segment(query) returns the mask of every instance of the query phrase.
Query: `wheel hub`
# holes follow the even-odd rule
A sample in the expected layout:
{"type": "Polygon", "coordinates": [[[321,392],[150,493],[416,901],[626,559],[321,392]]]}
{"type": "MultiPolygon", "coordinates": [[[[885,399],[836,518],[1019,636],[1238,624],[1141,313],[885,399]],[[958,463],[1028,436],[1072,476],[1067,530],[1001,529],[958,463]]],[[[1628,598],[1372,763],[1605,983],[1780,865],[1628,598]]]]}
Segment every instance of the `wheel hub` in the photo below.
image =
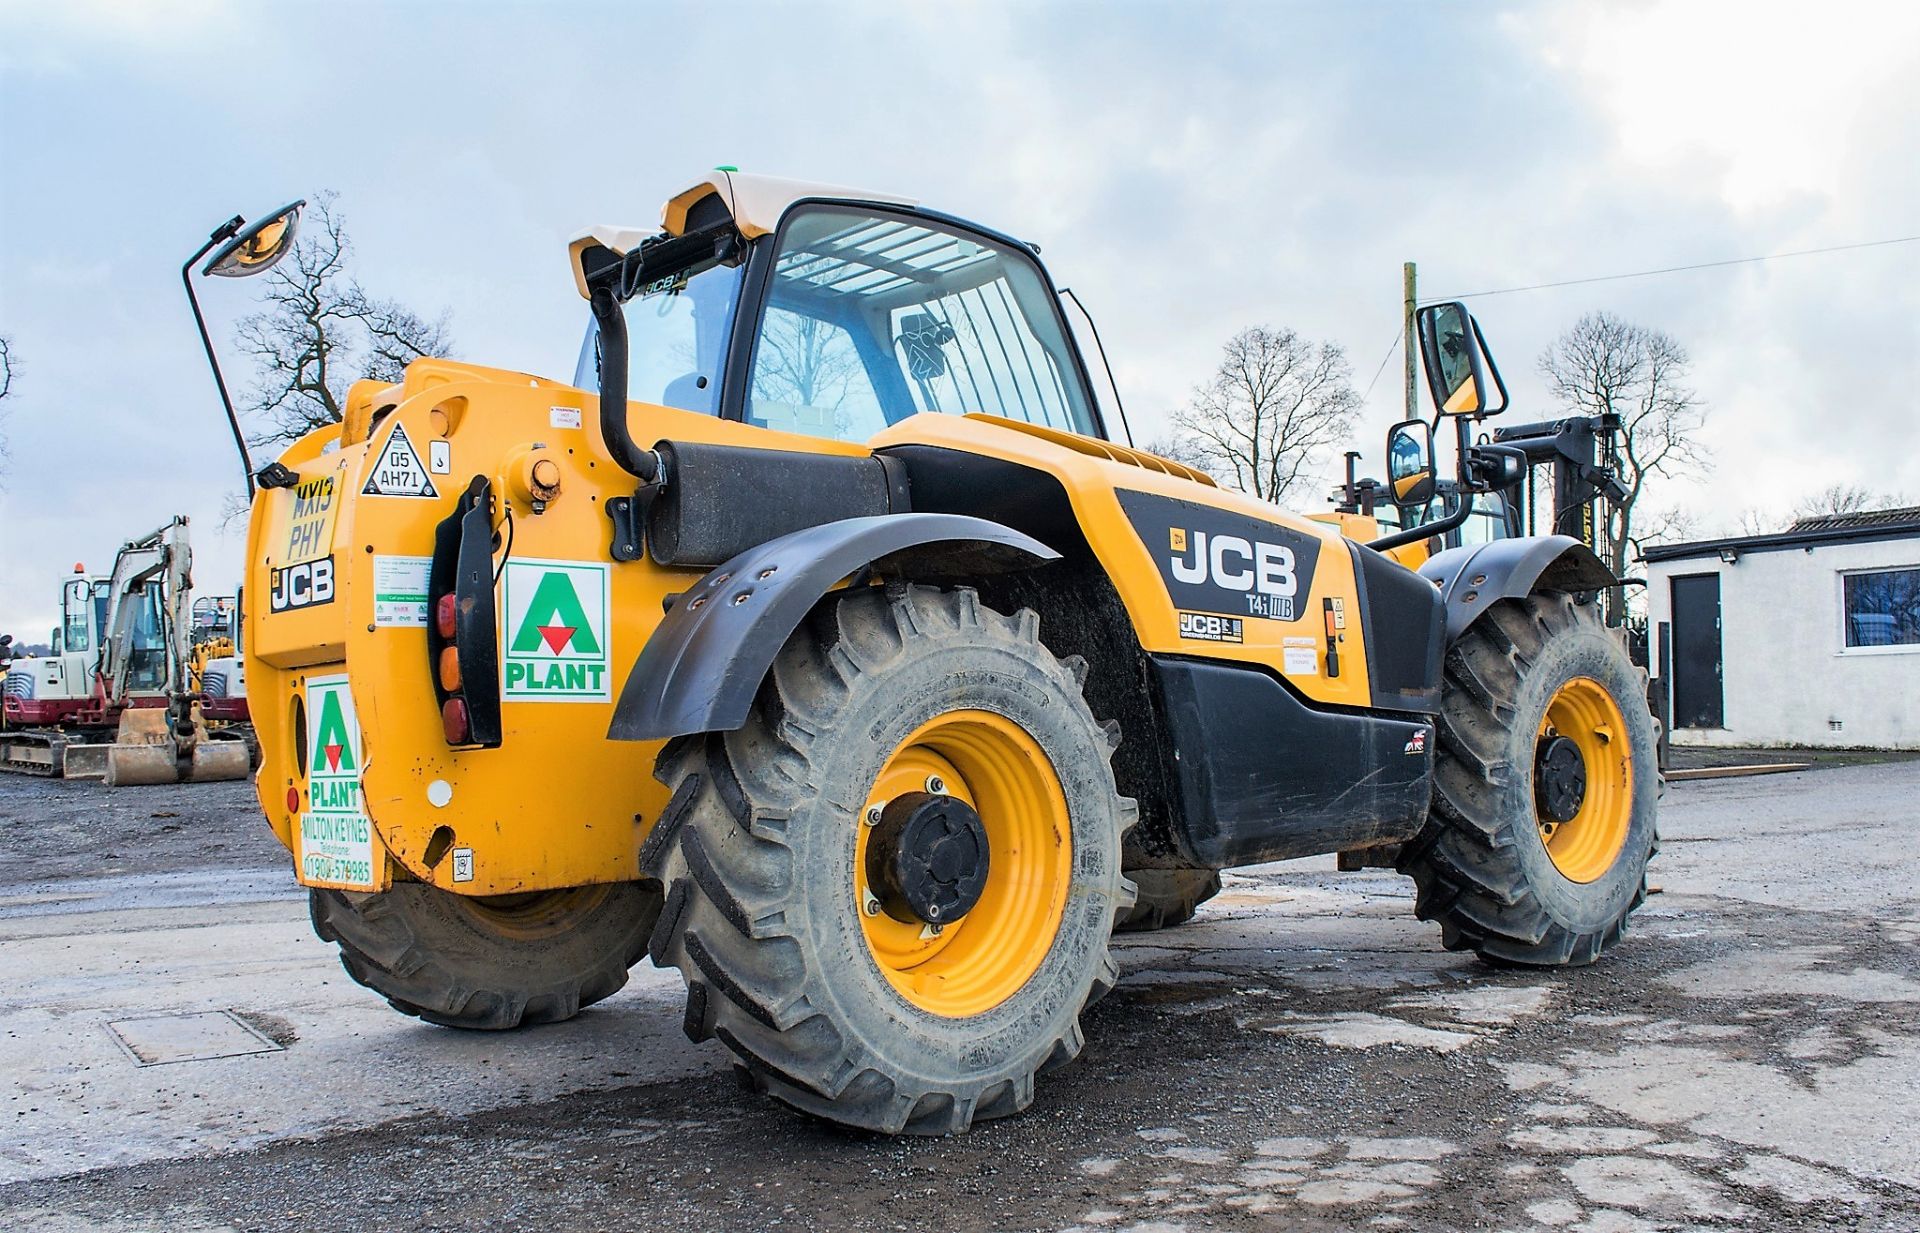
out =
{"type": "Polygon", "coordinates": [[[976,905],[988,881],[989,847],[986,831],[977,812],[964,800],[944,794],[910,791],[887,803],[867,845],[867,879],[883,910],[896,920],[944,926],[959,920],[976,905]]]}
{"type": "Polygon", "coordinates": [[[1578,815],[1587,794],[1587,769],[1585,759],[1577,743],[1568,737],[1554,733],[1539,742],[1536,751],[1535,784],[1536,803],[1544,830],[1568,822],[1578,815]]]}

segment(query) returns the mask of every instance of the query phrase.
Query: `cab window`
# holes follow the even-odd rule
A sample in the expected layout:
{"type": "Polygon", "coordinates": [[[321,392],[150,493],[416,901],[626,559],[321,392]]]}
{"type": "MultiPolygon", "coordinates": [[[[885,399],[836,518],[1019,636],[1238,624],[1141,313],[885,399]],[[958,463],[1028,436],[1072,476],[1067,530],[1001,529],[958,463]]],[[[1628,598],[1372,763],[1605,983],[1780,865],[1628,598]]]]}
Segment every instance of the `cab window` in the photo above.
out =
{"type": "Polygon", "coordinates": [[[88,616],[91,589],[85,580],[75,580],[66,585],[63,598],[63,623],[61,631],[61,643],[64,650],[70,652],[83,652],[91,649],[90,624],[88,616]]]}
{"type": "Polygon", "coordinates": [[[790,215],[780,234],[766,303],[755,342],[745,410],[748,423],[786,431],[857,442],[918,412],[987,413],[1090,435],[1097,427],[1051,292],[1033,260],[1019,249],[918,218],[822,206],[802,208],[790,215]]]}

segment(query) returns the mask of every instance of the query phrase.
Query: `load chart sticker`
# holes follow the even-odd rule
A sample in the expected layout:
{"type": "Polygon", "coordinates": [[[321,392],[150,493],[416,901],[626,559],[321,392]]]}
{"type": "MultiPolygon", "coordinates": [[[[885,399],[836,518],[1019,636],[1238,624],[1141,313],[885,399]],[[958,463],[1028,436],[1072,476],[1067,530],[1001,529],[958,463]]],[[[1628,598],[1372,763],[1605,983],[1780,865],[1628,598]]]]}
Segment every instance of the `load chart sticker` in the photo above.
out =
{"type": "Polygon", "coordinates": [[[436,498],[438,494],[418,453],[414,448],[403,425],[396,423],[374,465],[362,491],[363,495],[373,495],[424,498],[436,498]]]}
{"type": "Polygon", "coordinates": [[[516,558],[507,561],[502,578],[502,627],[504,632],[502,699],[516,701],[586,702],[611,700],[609,602],[609,566],[601,563],[516,558]]]}
{"type": "Polygon", "coordinates": [[[377,555],[374,560],[374,624],[378,627],[426,627],[428,622],[428,579],[432,558],[421,556],[395,556],[377,555]]]}
{"type": "Polygon", "coordinates": [[[345,674],[309,679],[306,689],[307,744],[305,761],[308,769],[305,808],[297,819],[299,872],[303,883],[355,889],[376,888],[375,844],[371,824],[362,807],[360,774],[363,761],[360,728],[345,674]]]}

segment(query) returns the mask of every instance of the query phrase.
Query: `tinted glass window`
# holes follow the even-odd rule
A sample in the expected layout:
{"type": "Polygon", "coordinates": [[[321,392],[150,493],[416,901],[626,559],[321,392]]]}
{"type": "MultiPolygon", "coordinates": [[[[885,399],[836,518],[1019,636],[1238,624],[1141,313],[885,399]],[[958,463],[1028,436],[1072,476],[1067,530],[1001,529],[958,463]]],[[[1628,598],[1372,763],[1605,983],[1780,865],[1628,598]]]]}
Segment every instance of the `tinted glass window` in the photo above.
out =
{"type": "Polygon", "coordinates": [[[834,207],[815,207],[796,212],[782,230],[748,390],[747,419],[762,426],[857,441],[916,412],[986,413],[1092,434],[1094,419],[1077,376],[1052,294],[1034,263],[1025,252],[933,223],[834,207]]]}
{"type": "MultiPolygon", "coordinates": [[[[671,278],[634,296],[624,307],[629,338],[629,396],[632,400],[710,414],[716,412],[720,391],[720,373],[739,289],[741,266],[713,266],[693,275],[671,278]]],[[[574,384],[586,390],[600,390],[598,325],[590,323],[576,367],[574,384]]]]}
{"type": "Polygon", "coordinates": [[[1857,573],[1843,576],[1843,600],[1846,647],[1858,647],[1920,645],[1920,568],[1857,573]]]}

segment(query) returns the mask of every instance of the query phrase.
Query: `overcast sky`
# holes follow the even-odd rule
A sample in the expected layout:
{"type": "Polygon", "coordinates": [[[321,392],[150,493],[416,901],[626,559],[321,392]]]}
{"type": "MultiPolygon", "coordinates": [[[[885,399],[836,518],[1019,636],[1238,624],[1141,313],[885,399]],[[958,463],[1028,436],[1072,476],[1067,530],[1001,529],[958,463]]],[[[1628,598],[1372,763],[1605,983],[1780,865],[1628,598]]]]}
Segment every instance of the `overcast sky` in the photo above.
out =
{"type": "MultiPolygon", "coordinates": [[[[1767,3],[919,5],[394,4],[0,0],[0,325],[25,363],[3,427],[12,454],[0,490],[0,630],[43,639],[60,575],[78,559],[104,570],[118,542],[181,511],[194,519],[199,590],[231,593],[240,571],[241,534],[219,531],[219,507],[239,473],[178,281],[179,264],[219,221],[331,187],[357,246],[353,270],[369,290],[450,318],[460,357],[566,378],[586,315],[566,269],[564,239],[587,222],[654,224],[661,200],[716,164],[897,192],[1031,239],[1098,317],[1138,439],[1151,439],[1241,326],[1278,324],[1343,345],[1365,390],[1396,337],[1402,260],[1419,262],[1422,298],[1920,234],[1920,3],[1767,3]]],[[[1473,300],[1524,419],[1551,416],[1534,357],[1585,310],[1602,308],[1671,333],[1691,350],[1716,471],[1648,498],[1691,507],[1711,532],[1748,507],[1780,509],[1835,481],[1920,496],[1920,243],[1473,300]]],[[[1372,388],[1358,436],[1374,455],[1401,398],[1397,357],[1372,388]]],[[[241,282],[208,287],[203,298],[223,341],[255,288],[241,282]]]]}

